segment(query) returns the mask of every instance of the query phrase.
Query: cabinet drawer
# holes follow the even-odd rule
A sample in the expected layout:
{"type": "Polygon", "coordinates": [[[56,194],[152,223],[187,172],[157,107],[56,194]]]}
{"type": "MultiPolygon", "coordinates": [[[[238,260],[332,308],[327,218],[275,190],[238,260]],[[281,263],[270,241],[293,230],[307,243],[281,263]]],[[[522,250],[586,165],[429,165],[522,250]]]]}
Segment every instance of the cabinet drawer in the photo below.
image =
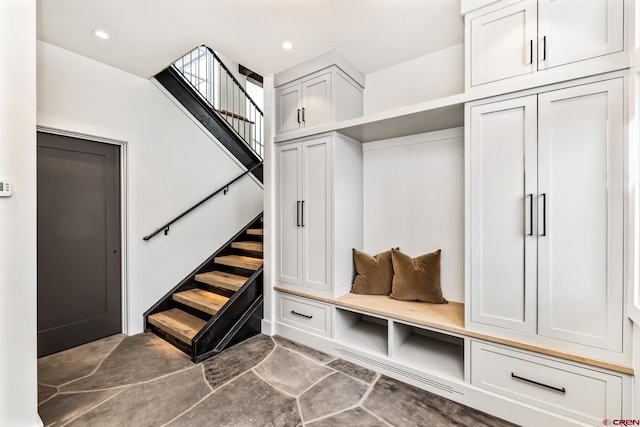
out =
{"type": "Polygon", "coordinates": [[[622,377],[563,363],[519,351],[515,351],[474,341],[471,347],[471,381],[473,385],[490,391],[587,422],[600,424],[603,419],[617,419],[622,417],[622,377]]]}
{"type": "Polygon", "coordinates": [[[306,299],[283,294],[279,294],[277,300],[277,320],[282,323],[290,325],[319,335],[330,337],[331,333],[331,306],[329,305],[306,299]]]}

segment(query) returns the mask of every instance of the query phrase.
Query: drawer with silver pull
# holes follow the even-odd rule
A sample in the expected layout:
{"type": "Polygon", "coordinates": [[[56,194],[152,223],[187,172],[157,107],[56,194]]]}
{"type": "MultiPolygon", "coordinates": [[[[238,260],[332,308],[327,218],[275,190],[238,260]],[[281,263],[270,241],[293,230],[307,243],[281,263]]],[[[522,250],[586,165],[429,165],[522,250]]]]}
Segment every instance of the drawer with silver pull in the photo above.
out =
{"type": "Polygon", "coordinates": [[[622,417],[622,392],[623,382],[621,376],[558,361],[551,358],[520,350],[513,350],[472,340],[471,349],[471,382],[474,386],[587,422],[600,424],[605,419],[617,419],[622,417]]]}
{"type": "Polygon", "coordinates": [[[301,329],[323,336],[331,337],[331,305],[303,298],[281,293],[277,295],[277,321],[301,329]]]}

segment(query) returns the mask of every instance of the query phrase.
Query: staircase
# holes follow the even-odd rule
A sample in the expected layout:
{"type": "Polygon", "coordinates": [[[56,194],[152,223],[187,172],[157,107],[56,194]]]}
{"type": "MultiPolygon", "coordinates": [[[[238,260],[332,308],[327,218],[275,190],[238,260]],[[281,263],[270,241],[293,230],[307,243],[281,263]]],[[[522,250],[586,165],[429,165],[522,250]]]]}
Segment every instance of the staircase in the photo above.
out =
{"type": "Polygon", "coordinates": [[[263,178],[262,157],[264,145],[263,140],[264,127],[263,122],[263,113],[243,87],[213,50],[205,46],[199,46],[182,57],[154,77],[182,106],[210,132],[214,135],[219,142],[248,169],[252,168],[252,174],[262,182],[263,178]],[[259,164],[257,168],[252,167],[259,164]]]}
{"type": "Polygon", "coordinates": [[[235,344],[260,332],[262,314],[263,286],[263,231],[261,214],[145,313],[145,331],[154,333],[188,354],[196,363],[206,359],[235,344]]]}

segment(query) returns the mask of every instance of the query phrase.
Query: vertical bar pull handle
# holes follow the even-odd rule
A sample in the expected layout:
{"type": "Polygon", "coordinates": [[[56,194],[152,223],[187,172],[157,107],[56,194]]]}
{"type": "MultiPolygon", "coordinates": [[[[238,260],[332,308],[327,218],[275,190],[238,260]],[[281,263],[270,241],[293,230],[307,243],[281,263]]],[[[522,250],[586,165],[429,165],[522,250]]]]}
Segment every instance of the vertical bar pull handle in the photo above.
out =
{"type": "Polygon", "coordinates": [[[302,111],[302,122],[303,122],[307,121],[305,119],[305,109],[303,106],[302,111]]]}
{"type": "Polygon", "coordinates": [[[547,45],[546,36],[547,35],[543,36],[543,61],[546,61],[547,57],[547,45]]]}
{"type": "Polygon", "coordinates": [[[304,205],[305,201],[302,201],[301,204],[301,226],[303,227],[305,226],[304,219],[304,205]]]}
{"type": "Polygon", "coordinates": [[[527,232],[525,233],[529,236],[533,236],[533,195],[532,193],[525,196],[528,200],[529,204],[528,211],[529,219],[528,224],[529,228],[527,232]]]}
{"type": "Polygon", "coordinates": [[[300,227],[300,201],[297,201],[296,211],[297,215],[297,226],[300,227]]]}
{"type": "Polygon", "coordinates": [[[547,229],[546,218],[547,203],[546,200],[546,193],[542,193],[542,231],[541,236],[547,236],[546,227],[547,229]]]}
{"type": "Polygon", "coordinates": [[[300,125],[301,121],[301,115],[300,117],[301,110],[299,109],[297,109],[297,121],[300,125]]]}
{"type": "Polygon", "coordinates": [[[529,51],[530,55],[530,59],[529,64],[533,64],[533,39],[531,39],[530,42],[529,51]]]}

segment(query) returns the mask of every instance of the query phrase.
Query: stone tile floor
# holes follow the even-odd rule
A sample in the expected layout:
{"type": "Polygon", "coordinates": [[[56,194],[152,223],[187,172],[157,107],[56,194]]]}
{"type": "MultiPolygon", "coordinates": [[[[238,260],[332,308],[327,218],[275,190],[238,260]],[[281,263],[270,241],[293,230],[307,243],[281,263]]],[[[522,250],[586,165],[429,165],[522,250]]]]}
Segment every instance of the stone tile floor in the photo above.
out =
{"type": "Polygon", "coordinates": [[[410,426],[513,426],[506,422],[342,360],[300,345],[283,338],[258,335],[200,364],[193,364],[187,356],[154,335],[142,334],[129,337],[117,335],[38,359],[39,413],[46,426],[136,426],[248,426],[369,427],[410,426]]]}

